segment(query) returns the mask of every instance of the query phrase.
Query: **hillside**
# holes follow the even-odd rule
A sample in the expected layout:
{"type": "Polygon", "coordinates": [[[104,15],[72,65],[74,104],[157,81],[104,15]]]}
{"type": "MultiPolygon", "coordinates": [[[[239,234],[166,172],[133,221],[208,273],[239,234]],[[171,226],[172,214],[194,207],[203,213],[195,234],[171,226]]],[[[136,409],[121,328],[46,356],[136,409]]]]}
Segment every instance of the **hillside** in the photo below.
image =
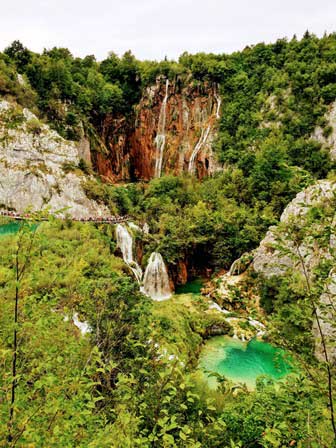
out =
{"type": "Polygon", "coordinates": [[[0,399],[0,446],[206,448],[331,447],[335,442],[335,276],[336,34],[319,38],[307,32],[302,39],[282,40],[267,45],[262,43],[232,54],[182,54],[178,61],[139,61],[129,51],[120,57],[113,53],[101,62],[91,56],[76,58],[66,48],[53,48],[38,55],[16,41],[0,54],[0,210],[30,215],[19,224],[3,216],[0,225],[1,390],[5,399],[0,399]],[[224,363],[231,354],[258,364],[257,372],[274,372],[274,376],[249,378],[248,386],[238,378],[222,375],[215,362],[224,363]],[[199,363],[208,352],[212,371],[211,382],[199,363]],[[99,221],[99,216],[124,215],[126,220],[117,224],[99,221]]]}

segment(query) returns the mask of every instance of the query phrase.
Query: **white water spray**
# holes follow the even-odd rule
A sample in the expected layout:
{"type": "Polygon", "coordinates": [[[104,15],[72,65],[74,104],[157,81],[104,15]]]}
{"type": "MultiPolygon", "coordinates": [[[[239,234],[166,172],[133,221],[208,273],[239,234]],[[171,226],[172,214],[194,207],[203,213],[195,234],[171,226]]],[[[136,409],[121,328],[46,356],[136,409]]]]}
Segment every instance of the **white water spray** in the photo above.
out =
{"type": "Polygon", "coordinates": [[[189,162],[188,171],[192,174],[195,170],[195,161],[198,154],[206,142],[208,138],[210,131],[211,127],[209,124],[207,128],[204,132],[204,128],[202,128],[200,139],[198,141],[191,155],[189,162]]]}
{"type": "Polygon", "coordinates": [[[144,281],[143,292],[154,300],[158,301],[162,301],[170,298],[172,294],[167,269],[163,259],[160,253],[154,252],[150,256],[148,264],[145,271],[144,277],[144,281]]]}
{"type": "Polygon", "coordinates": [[[142,277],[142,269],[138,264],[133,258],[133,241],[132,237],[124,225],[118,224],[116,228],[116,233],[117,245],[121,250],[124,262],[129,266],[139,284],[140,284],[142,277]]]}
{"type": "Polygon", "coordinates": [[[162,103],[159,116],[158,127],[157,134],[155,140],[155,144],[157,149],[157,153],[155,163],[155,177],[160,177],[162,171],[163,155],[165,146],[166,138],[165,132],[166,122],[166,114],[168,95],[169,81],[167,78],[166,83],[166,87],[165,96],[162,103]]]}
{"type": "Polygon", "coordinates": [[[229,270],[228,275],[233,277],[238,270],[238,275],[240,274],[239,270],[240,264],[241,259],[240,258],[236,260],[232,263],[232,264],[229,270]]]}
{"type": "Polygon", "coordinates": [[[91,332],[92,330],[89,324],[85,321],[83,322],[79,320],[79,317],[77,312],[76,311],[73,315],[72,319],[74,324],[80,331],[82,335],[84,335],[91,332]]]}

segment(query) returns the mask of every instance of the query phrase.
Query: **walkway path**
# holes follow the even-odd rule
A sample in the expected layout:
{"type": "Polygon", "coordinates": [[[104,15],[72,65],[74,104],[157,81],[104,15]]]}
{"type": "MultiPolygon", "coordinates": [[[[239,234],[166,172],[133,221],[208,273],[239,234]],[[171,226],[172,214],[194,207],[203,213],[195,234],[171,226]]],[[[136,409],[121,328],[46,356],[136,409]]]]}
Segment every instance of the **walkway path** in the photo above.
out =
{"type": "MultiPolygon", "coordinates": [[[[110,216],[100,217],[78,218],[71,218],[71,220],[81,222],[92,222],[99,223],[116,224],[125,222],[130,220],[132,218],[127,215],[123,216],[110,216]]],[[[33,219],[33,215],[27,214],[20,214],[15,212],[0,210],[0,216],[6,217],[10,218],[14,220],[28,220],[33,219]]],[[[43,218],[41,219],[47,221],[47,218],[43,218]]],[[[66,219],[65,217],[60,219],[66,219]]]]}

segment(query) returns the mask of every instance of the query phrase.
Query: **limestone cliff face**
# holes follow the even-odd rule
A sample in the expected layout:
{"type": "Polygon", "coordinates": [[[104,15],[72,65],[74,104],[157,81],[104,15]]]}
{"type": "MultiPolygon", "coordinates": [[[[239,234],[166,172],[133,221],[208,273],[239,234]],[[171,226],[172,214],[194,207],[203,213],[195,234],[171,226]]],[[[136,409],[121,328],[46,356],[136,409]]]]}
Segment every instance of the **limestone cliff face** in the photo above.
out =
{"type": "Polygon", "coordinates": [[[322,147],[329,152],[332,161],[336,161],[336,101],[329,106],[329,109],[325,117],[328,125],[328,133],[326,134],[321,127],[317,127],[311,137],[321,143],[322,147]]]}
{"type": "Polygon", "coordinates": [[[96,153],[95,158],[95,165],[97,170],[102,176],[111,181],[133,179],[141,179],[146,180],[166,174],[180,174],[184,172],[189,172],[200,178],[210,175],[220,169],[213,152],[213,145],[217,132],[218,120],[220,116],[221,102],[216,85],[205,84],[196,86],[191,82],[184,85],[177,81],[173,83],[160,77],[154,86],[146,88],[135,111],[135,115],[132,119],[107,117],[102,130],[102,138],[109,150],[105,153],[96,153]]]}
{"type": "MultiPolygon", "coordinates": [[[[294,268],[301,271],[302,267],[297,255],[297,249],[291,241],[291,237],[285,234],[284,231],[273,225],[269,230],[257,249],[254,254],[253,265],[255,271],[262,274],[268,278],[277,275],[284,275],[289,268],[294,268]],[[276,249],[277,241],[282,246],[282,250],[276,249]]],[[[296,198],[286,207],[280,218],[280,223],[284,224],[292,222],[296,224],[299,228],[305,226],[308,212],[312,207],[322,207],[332,201],[336,194],[336,183],[328,180],[323,180],[312,186],[297,194],[296,198]]],[[[335,232],[336,228],[330,235],[330,244],[320,247],[317,240],[315,244],[310,238],[303,239],[299,248],[300,253],[304,259],[308,273],[310,274],[320,261],[331,256],[329,251],[336,248],[335,232]]]]}
{"type": "MultiPolygon", "coordinates": [[[[267,278],[286,275],[287,270],[292,270],[302,274],[307,274],[309,281],[313,284],[315,277],[314,269],[321,263],[327,262],[332,266],[324,285],[324,290],[319,300],[319,307],[318,312],[322,329],[327,343],[329,358],[336,363],[336,347],[332,342],[336,337],[336,328],[332,325],[335,321],[336,291],[335,255],[336,243],[336,215],[335,210],[336,182],[323,180],[299,193],[283,212],[280,226],[270,228],[266,236],[254,254],[253,266],[255,271],[267,278]],[[300,229],[305,228],[308,222],[311,229],[311,236],[302,232],[296,244],[293,244],[293,239],[282,225],[300,229]],[[326,216],[320,215],[318,211],[320,209],[327,212],[326,216]],[[315,218],[312,222],[311,213],[315,214],[315,218]]],[[[316,340],[316,355],[319,359],[324,360],[323,350],[318,329],[317,322],[314,322],[313,330],[316,340]]]]}
{"type": "Polygon", "coordinates": [[[34,210],[42,210],[48,206],[52,212],[68,207],[67,213],[77,218],[93,216],[107,215],[108,211],[94,201],[88,199],[81,185],[86,177],[76,168],[81,158],[85,158],[89,163],[88,143],[84,140],[78,144],[73,142],[66,141],[46,125],[38,121],[37,117],[28,110],[3,100],[0,103],[0,206],[22,212],[30,207],[34,210]]]}

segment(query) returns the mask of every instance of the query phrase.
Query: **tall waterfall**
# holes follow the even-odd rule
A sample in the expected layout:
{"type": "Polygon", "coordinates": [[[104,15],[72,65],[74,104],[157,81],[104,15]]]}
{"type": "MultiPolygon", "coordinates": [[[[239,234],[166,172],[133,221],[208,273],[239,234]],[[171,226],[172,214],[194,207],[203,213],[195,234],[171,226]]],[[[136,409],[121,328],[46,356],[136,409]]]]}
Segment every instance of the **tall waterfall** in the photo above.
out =
{"type": "Polygon", "coordinates": [[[169,280],[167,269],[162,257],[160,253],[154,252],[150,256],[148,264],[145,271],[144,277],[144,281],[143,292],[154,300],[158,301],[162,301],[167,299],[171,297],[172,293],[170,285],[169,280]]]}
{"type": "Polygon", "coordinates": [[[166,114],[168,95],[169,81],[167,78],[166,83],[166,87],[165,96],[162,103],[159,116],[158,127],[157,134],[155,139],[155,143],[157,150],[156,158],[155,163],[155,177],[161,177],[164,150],[166,139],[165,131],[166,125],[166,114]]]}
{"type": "Polygon", "coordinates": [[[211,127],[209,124],[205,131],[204,132],[204,128],[202,128],[200,139],[198,141],[190,157],[188,169],[189,173],[193,173],[195,170],[195,161],[198,154],[207,140],[210,132],[211,127]]]}
{"type": "Polygon", "coordinates": [[[219,96],[218,92],[216,88],[214,95],[216,99],[217,103],[216,114],[216,118],[219,119],[220,117],[220,115],[221,101],[222,103],[220,95],[219,96]]]}
{"type": "Polygon", "coordinates": [[[125,225],[118,224],[116,228],[117,245],[121,250],[124,262],[129,266],[138,282],[140,284],[142,277],[142,269],[138,264],[133,258],[133,240],[125,225]]]}

